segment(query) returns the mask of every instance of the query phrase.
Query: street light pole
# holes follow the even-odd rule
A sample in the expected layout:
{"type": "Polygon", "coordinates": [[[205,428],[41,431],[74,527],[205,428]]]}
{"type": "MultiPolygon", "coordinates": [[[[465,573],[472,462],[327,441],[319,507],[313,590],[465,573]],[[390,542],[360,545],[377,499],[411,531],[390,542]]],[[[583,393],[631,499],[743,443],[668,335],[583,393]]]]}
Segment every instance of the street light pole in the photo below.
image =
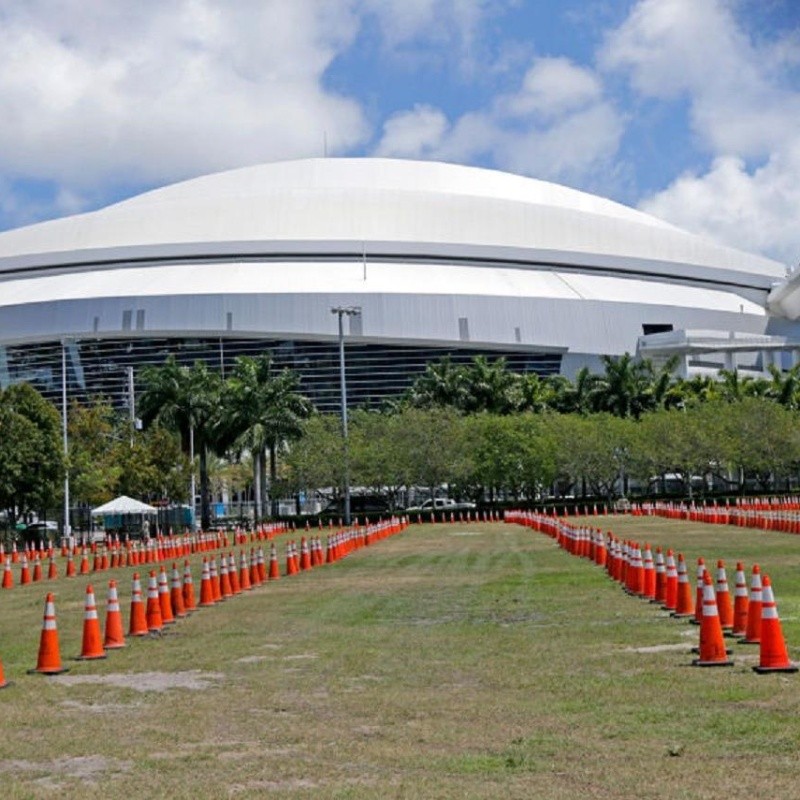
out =
{"type": "Polygon", "coordinates": [[[338,316],[339,361],[340,371],[341,405],[341,415],[343,446],[344,474],[344,521],[348,527],[351,523],[349,461],[348,438],[347,405],[345,359],[343,317],[360,315],[362,309],[358,306],[340,306],[331,308],[331,313],[338,316]]]}
{"type": "Polygon", "coordinates": [[[64,484],[63,513],[64,513],[63,532],[64,539],[68,541],[71,534],[71,529],[69,513],[70,509],[70,487],[68,461],[68,418],[67,395],[67,345],[66,340],[62,340],[62,368],[61,372],[62,384],[62,426],[63,452],[65,461],[64,484]]]}

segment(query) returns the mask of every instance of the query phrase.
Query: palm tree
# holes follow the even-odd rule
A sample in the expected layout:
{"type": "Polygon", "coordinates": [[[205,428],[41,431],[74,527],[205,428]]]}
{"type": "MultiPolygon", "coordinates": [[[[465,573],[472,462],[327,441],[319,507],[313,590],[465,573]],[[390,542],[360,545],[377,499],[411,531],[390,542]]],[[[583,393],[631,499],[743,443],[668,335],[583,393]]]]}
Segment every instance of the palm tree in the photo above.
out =
{"type": "Polygon", "coordinates": [[[601,382],[601,376],[591,373],[587,367],[582,367],[576,374],[573,382],[561,375],[553,375],[548,378],[548,382],[552,388],[553,397],[552,402],[554,409],[562,413],[573,413],[586,414],[596,410],[598,388],[601,382]]]}
{"type": "Polygon", "coordinates": [[[411,405],[422,408],[450,406],[460,409],[464,406],[465,382],[465,372],[463,368],[453,364],[448,355],[436,362],[427,363],[424,373],[417,378],[409,390],[408,395],[411,405]]]}
{"type": "Polygon", "coordinates": [[[286,369],[276,375],[269,354],[256,357],[239,357],[226,386],[226,417],[222,424],[224,439],[239,451],[249,450],[253,457],[256,517],[262,516],[267,453],[269,457],[270,484],[274,487],[277,477],[277,454],[286,442],[299,438],[303,432],[303,424],[313,411],[312,403],[298,391],[299,380],[296,374],[286,369]]]}
{"type": "Polygon", "coordinates": [[[464,372],[464,411],[471,413],[484,411],[497,414],[508,414],[513,408],[513,389],[517,377],[507,369],[505,359],[501,357],[492,362],[483,356],[475,356],[470,365],[464,372]]]}
{"type": "Polygon", "coordinates": [[[797,409],[800,404],[800,364],[796,364],[785,373],[771,363],[768,367],[772,379],[768,395],[781,405],[790,409],[797,409]]]}
{"type": "Polygon", "coordinates": [[[618,417],[633,417],[638,419],[650,404],[648,396],[652,383],[652,366],[647,362],[636,362],[629,352],[619,357],[602,356],[602,360],[605,368],[605,374],[599,377],[596,390],[597,406],[596,410],[609,412],[618,417]]]}
{"type": "Polygon", "coordinates": [[[184,451],[189,451],[193,446],[199,457],[201,508],[201,526],[206,531],[210,526],[210,501],[208,467],[208,452],[216,443],[221,399],[222,379],[203,362],[196,362],[192,368],[179,365],[174,356],[169,356],[162,366],[148,366],[143,369],[139,382],[145,387],[137,403],[145,426],[157,422],[179,433],[184,451]]]}

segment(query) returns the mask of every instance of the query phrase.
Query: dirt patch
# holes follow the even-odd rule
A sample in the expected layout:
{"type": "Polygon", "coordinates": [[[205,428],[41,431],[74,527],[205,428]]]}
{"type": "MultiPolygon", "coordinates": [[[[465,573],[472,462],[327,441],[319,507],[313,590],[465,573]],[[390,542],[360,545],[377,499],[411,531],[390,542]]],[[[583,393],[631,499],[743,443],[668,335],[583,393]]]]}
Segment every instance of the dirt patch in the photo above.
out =
{"type": "Polygon", "coordinates": [[[464,537],[475,536],[480,536],[484,535],[485,531],[479,531],[456,531],[449,534],[452,536],[464,537]]]}
{"type": "Polygon", "coordinates": [[[252,656],[247,656],[237,659],[237,663],[256,663],[265,661],[272,660],[270,656],[258,655],[250,655],[252,656]]]}
{"type": "Polygon", "coordinates": [[[643,654],[678,651],[687,652],[688,645],[684,643],[679,643],[675,644],[666,644],[649,646],[634,648],[626,648],[624,651],[643,654]]]}
{"type": "Polygon", "coordinates": [[[282,792],[301,789],[312,789],[317,788],[318,784],[308,779],[289,779],[280,781],[252,781],[245,784],[235,784],[230,787],[230,794],[236,794],[245,792],[250,793],[254,791],[275,792],[282,792]]]}
{"type": "Polygon", "coordinates": [[[132,766],[132,762],[96,755],[89,756],[65,757],[49,761],[35,762],[24,760],[12,760],[0,761],[0,773],[24,773],[27,778],[32,778],[38,782],[56,786],[59,778],[71,778],[93,783],[99,779],[106,777],[108,772],[128,772],[132,766]]]}
{"type": "Polygon", "coordinates": [[[133,704],[111,703],[88,703],[72,700],[65,700],[60,705],[67,708],[72,708],[90,713],[100,714],[107,713],[116,714],[129,711],[133,708],[139,707],[138,703],[133,704]]]}
{"type": "Polygon", "coordinates": [[[221,673],[203,672],[198,670],[171,673],[167,672],[119,673],[104,675],[67,675],[52,677],[51,682],[68,685],[85,684],[114,686],[120,688],[131,689],[141,692],[164,692],[171,689],[203,690],[222,680],[225,676],[221,673]]]}
{"type": "Polygon", "coordinates": [[[290,661],[295,660],[313,660],[318,658],[318,655],[314,653],[301,653],[303,654],[289,655],[284,657],[284,660],[290,661]]]}

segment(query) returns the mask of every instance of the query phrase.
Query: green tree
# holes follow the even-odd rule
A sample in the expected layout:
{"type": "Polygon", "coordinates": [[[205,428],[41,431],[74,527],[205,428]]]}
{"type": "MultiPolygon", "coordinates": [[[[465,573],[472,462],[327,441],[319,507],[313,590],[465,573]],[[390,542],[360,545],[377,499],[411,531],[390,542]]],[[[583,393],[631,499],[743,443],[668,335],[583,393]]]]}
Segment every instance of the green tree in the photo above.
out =
{"type": "Polygon", "coordinates": [[[463,409],[465,401],[465,370],[461,367],[454,365],[447,355],[438,361],[428,363],[423,374],[415,380],[407,394],[408,402],[413,406],[419,408],[448,407],[463,409]]]}
{"type": "Polygon", "coordinates": [[[180,434],[183,448],[188,451],[191,439],[199,459],[201,506],[201,526],[206,530],[210,525],[210,498],[207,462],[209,451],[219,445],[222,381],[219,375],[202,362],[197,362],[190,368],[180,366],[174,356],[169,356],[163,365],[145,367],[142,371],[139,384],[144,386],[138,405],[144,424],[148,426],[156,422],[180,434]]]}
{"type": "Polygon", "coordinates": [[[471,473],[471,467],[465,432],[464,419],[453,410],[446,408],[418,409],[410,408],[399,414],[397,428],[398,456],[407,471],[407,484],[428,487],[432,497],[438,486],[445,483],[463,486],[471,473]]]}
{"type": "Polygon", "coordinates": [[[63,455],[61,420],[57,410],[29,385],[24,383],[11,386],[0,393],[0,507],[4,508],[13,527],[17,519],[34,510],[43,516],[53,509],[60,495],[65,466],[63,455]]]}
{"type": "Polygon", "coordinates": [[[70,492],[74,501],[96,506],[111,500],[115,494],[121,470],[115,458],[115,441],[119,434],[119,422],[111,405],[99,398],[86,406],[73,401],[68,414],[70,486],[70,492]]]}
{"type": "Polygon", "coordinates": [[[316,490],[325,487],[342,487],[344,482],[343,452],[340,420],[337,415],[323,414],[314,414],[303,422],[303,435],[293,443],[286,456],[288,486],[296,493],[310,494],[316,490]]]}
{"type": "Polygon", "coordinates": [[[303,424],[314,410],[311,402],[298,391],[299,379],[295,373],[285,369],[276,373],[268,354],[257,357],[239,357],[225,387],[226,416],[222,424],[225,434],[224,438],[238,451],[248,450],[253,456],[256,516],[260,518],[266,470],[266,460],[268,454],[270,483],[274,488],[277,478],[278,454],[288,443],[300,438],[303,433],[303,424]]]}

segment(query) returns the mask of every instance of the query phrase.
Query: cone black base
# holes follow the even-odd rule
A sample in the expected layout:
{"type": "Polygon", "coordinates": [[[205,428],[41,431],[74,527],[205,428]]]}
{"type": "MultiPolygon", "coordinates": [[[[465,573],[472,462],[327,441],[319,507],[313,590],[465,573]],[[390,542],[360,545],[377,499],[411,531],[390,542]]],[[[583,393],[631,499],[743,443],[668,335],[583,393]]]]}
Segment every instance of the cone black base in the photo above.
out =
{"type": "Polygon", "coordinates": [[[755,666],[751,668],[759,674],[764,674],[777,672],[780,673],[796,673],[800,668],[793,664],[786,667],[767,667],[755,666]]]}
{"type": "Polygon", "coordinates": [[[46,676],[63,674],[70,671],[69,668],[63,668],[56,670],[49,670],[45,671],[34,668],[26,671],[28,675],[38,674],[46,676]]]}

